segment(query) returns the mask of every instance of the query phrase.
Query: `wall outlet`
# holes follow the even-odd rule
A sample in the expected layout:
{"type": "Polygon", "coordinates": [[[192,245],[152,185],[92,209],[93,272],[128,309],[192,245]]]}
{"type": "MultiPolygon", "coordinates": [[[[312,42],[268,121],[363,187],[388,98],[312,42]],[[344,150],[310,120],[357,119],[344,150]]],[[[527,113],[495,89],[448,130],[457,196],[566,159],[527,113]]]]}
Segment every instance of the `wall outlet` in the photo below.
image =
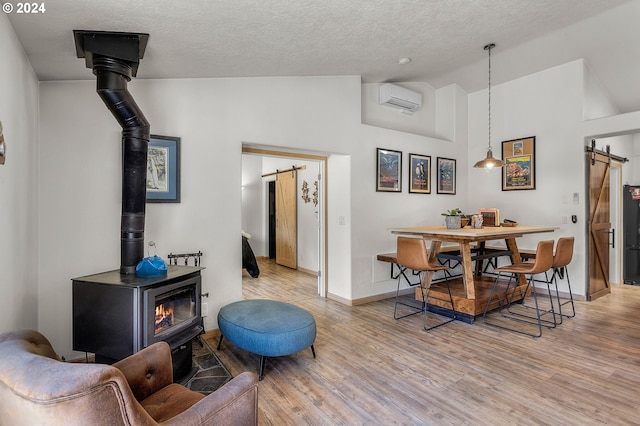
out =
{"type": "Polygon", "coordinates": [[[201,308],[201,315],[203,316],[207,316],[208,314],[208,304],[206,303],[202,303],[201,308]]]}

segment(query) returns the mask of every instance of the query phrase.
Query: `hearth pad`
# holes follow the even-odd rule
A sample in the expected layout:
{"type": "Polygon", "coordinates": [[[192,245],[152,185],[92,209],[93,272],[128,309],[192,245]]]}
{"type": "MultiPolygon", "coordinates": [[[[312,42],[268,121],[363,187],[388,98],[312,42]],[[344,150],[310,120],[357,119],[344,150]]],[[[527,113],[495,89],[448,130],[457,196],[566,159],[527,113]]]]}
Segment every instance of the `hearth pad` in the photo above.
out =
{"type": "Polygon", "coordinates": [[[205,340],[196,338],[192,341],[193,353],[193,367],[199,369],[186,384],[189,389],[206,395],[213,392],[226,383],[231,380],[233,376],[231,374],[214,353],[205,340]]]}

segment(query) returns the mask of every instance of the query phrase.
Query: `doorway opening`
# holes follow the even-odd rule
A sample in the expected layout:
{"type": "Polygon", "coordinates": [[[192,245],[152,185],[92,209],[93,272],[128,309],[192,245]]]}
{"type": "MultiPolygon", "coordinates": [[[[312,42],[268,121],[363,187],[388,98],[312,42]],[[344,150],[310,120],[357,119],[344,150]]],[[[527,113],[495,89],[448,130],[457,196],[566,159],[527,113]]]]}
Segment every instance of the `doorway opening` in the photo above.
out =
{"type": "Polygon", "coordinates": [[[622,196],[623,190],[622,167],[622,163],[612,162],[610,170],[611,179],[610,194],[610,214],[611,226],[614,231],[612,235],[612,242],[610,250],[610,282],[614,285],[622,284],[623,280],[622,266],[623,262],[623,229],[622,214],[623,210],[622,205],[623,201],[622,196]]]}
{"type": "MultiPolygon", "coordinates": [[[[600,143],[612,136],[603,135],[599,137],[591,137],[591,146],[585,145],[586,159],[587,228],[586,265],[587,278],[586,297],[588,301],[592,301],[610,293],[611,285],[622,283],[622,272],[624,265],[624,258],[622,254],[623,212],[622,206],[623,194],[622,188],[623,176],[623,164],[627,162],[627,158],[613,154],[608,143],[605,150],[596,149],[596,138],[600,143]]],[[[618,141],[612,139],[613,146],[624,152],[628,150],[629,141],[618,141]]],[[[615,136],[623,136],[624,133],[615,136]]]]}
{"type": "MultiPolygon", "coordinates": [[[[300,167],[294,179],[293,198],[295,213],[287,213],[296,216],[295,240],[290,244],[296,247],[294,251],[295,261],[295,269],[317,275],[317,292],[322,298],[327,295],[326,208],[327,191],[326,184],[328,156],[296,152],[288,152],[275,149],[242,146],[242,230],[252,235],[251,243],[257,258],[269,258],[276,257],[277,246],[274,235],[278,233],[275,216],[277,206],[275,196],[277,191],[276,180],[277,171],[300,167]]],[[[285,217],[285,222],[290,223],[285,217]]]]}

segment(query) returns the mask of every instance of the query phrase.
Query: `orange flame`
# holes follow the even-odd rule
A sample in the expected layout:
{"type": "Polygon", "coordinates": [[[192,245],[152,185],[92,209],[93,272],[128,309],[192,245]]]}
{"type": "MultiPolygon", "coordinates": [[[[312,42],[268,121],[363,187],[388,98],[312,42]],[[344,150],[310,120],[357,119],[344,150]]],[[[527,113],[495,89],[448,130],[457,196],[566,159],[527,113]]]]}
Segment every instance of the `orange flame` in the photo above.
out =
{"type": "Polygon", "coordinates": [[[163,304],[156,306],[155,311],[155,335],[173,325],[173,306],[171,305],[167,307],[163,304]]]}

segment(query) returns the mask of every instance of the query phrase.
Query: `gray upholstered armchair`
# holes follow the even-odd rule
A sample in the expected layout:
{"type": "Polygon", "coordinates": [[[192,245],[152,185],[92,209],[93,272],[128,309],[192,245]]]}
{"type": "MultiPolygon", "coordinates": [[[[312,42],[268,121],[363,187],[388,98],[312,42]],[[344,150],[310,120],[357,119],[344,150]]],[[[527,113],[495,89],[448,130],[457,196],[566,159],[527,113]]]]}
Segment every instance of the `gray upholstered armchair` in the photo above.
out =
{"type": "Polygon", "coordinates": [[[0,335],[0,423],[15,425],[157,425],[257,425],[257,378],[254,373],[244,372],[207,397],[172,382],[172,369],[169,346],[163,342],[157,343],[113,365],[74,363],[61,362],[47,339],[37,331],[27,330],[0,335]]]}

